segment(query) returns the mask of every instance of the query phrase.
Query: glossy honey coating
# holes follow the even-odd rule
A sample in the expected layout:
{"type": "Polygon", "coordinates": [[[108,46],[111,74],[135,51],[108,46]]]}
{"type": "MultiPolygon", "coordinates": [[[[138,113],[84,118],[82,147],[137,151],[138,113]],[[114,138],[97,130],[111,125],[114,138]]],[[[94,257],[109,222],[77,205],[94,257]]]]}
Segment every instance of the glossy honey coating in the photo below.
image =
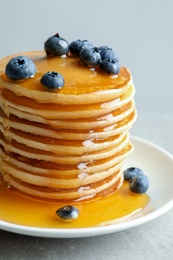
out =
{"type": "Polygon", "coordinates": [[[3,182],[13,189],[28,195],[44,199],[62,201],[68,201],[90,199],[99,196],[105,196],[115,192],[120,188],[123,182],[123,177],[121,169],[124,159],[132,152],[133,148],[129,141],[128,131],[132,126],[136,118],[136,112],[134,98],[135,90],[130,72],[122,66],[119,75],[113,76],[105,75],[96,69],[83,67],[78,62],[77,58],[67,56],[63,57],[48,57],[42,52],[30,52],[22,54],[30,58],[35,64],[37,71],[35,78],[16,81],[9,80],[4,73],[5,65],[11,57],[4,58],[0,64],[0,86],[1,90],[0,101],[1,108],[0,113],[0,125],[1,171],[3,182]],[[56,71],[63,75],[65,83],[62,89],[50,91],[40,83],[40,78],[48,71],[56,71]]]}

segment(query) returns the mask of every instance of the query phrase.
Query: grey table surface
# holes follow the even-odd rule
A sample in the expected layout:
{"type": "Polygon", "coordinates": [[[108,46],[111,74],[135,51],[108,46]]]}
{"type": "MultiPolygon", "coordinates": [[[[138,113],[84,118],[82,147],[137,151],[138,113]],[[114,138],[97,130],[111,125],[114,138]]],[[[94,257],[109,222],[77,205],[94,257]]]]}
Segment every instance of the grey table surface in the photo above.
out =
{"type": "MultiPolygon", "coordinates": [[[[41,238],[16,234],[1,230],[0,231],[0,260],[11,260],[16,259],[27,260],[44,259],[42,260],[67,259],[93,260],[95,259],[99,260],[126,259],[141,260],[146,259],[151,260],[160,259],[173,260],[173,208],[160,217],[142,225],[126,230],[119,232],[106,235],[85,238],[59,239],[41,238]]],[[[131,132],[132,134],[153,142],[165,149],[170,153],[173,154],[173,118],[172,114],[151,113],[138,113],[138,119],[131,132]]]]}

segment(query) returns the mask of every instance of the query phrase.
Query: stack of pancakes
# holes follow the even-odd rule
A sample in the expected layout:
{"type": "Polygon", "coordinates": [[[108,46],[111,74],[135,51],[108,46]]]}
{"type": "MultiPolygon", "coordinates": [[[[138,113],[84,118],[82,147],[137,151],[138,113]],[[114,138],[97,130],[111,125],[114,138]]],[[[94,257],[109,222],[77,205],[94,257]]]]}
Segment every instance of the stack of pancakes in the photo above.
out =
{"type": "Polygon", "coordinates": [[[122,67],[118,76],[111,77],[91,69],[83,67],[73,57],[65,57],[47,58],[43,52],[23,53],[33,61],[37,69],[37,73],[34,78],[16,81],[9,80],[4,73],[6,63],[11,57],[3,59],[0,65],[0,87],[1,91],[0,100],[0,170],[3,182],[12,189],[33,197],[51,200],[66,201],[89,199],[101,196],[106,196],[116,191],[121,187],[123,180],[122,167],[124,159],[132,152],[133,148],[129,141],[129,130],[137,117],[133,98],[135,90],[130,73],[126,68],[122,67]],[[65,84],[63,89],[51,92],[40,84],[40,77],[48,71],[58,71],[64,76],[65,84]]]}

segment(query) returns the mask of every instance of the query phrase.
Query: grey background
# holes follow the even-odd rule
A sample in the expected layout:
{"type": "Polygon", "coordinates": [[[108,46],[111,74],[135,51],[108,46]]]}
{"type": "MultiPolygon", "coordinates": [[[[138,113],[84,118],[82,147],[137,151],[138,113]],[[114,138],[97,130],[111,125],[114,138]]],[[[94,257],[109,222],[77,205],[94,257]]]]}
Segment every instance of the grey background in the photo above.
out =
{"type": "Polygon", "coordinates": [[[0,0],[1,7],[0,22],[0,33],[1,37],[0,46],[0,58],[5,56],[23,51],[34,50],[42,50],[44,41],[50,36],[57,32],[70,42],[77,39],[87,39],[93,42],[97,46],[106,44],[115,49],[119,56],[121,65],[128,67],[132,73],[136,88],[136,99],[138,112],[152,111],[161,112],[173,112],[173,104],[172,100],[173,92],[172,76],[173,72],[173,0],[148,0],[144,1],[136,0],[123,0],[119,1],[115,0],[76,0],[72,1],[68,0],[51,0],[47,1],[41,0],[32,0],[28,1],[18,0],[14,1],[10,0],[0,0]]]}

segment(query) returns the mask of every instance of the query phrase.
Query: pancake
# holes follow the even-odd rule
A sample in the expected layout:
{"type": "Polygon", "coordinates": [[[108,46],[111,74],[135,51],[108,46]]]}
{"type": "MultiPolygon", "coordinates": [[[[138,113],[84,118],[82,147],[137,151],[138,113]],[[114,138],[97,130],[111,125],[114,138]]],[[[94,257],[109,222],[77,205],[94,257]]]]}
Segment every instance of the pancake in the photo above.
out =
{"type": "Polygon", "coordinates": [[[129,132],[136,119],[136,111],[134,99],[135,89],[130,72],[125,67],[121,67],[119,75],[113,76],[108,76],[96,69],[83,67],[78,62],[77,58],[69,56],[61,57],[47,57],[44,52],[29,52],[21,54],[30,58],[35,64],[38,73],[32,78],[13,81],[5,76],[5,66],[12,56],[1,59],[0,65],[0,170],[3,183],[11,189],[22,194],[36,198],[57,201],[74,201],[86,200],[109,195],[117,191],[121,186],[123,182],[122,166],[125,159],[132,153],[133,149],[129,139],[129,132]],[[65,84],[61,90],[50,91],[40,83],[40,78],[48,71],[57,71],[64,76],[65,84]]]}

